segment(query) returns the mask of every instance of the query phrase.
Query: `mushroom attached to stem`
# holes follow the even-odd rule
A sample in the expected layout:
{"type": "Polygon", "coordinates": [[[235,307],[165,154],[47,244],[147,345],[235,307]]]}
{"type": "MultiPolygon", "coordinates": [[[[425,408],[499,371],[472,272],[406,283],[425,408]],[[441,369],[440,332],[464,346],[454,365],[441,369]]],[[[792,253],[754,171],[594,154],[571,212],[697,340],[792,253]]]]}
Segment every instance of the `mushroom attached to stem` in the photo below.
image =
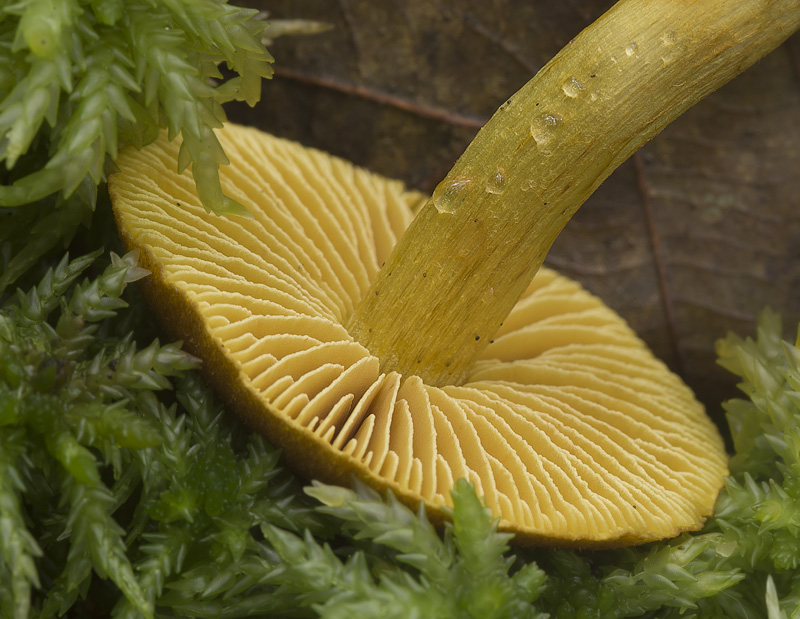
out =
{"type": "Polygon", "coordinates": [[[126,149],[108,183],[121,236],[154,273],[144,290],[166,326],[203,360],[207,377],[236,410],[283,448],[288,463],[310,476],[344,484],[352,473],[379,488],[389,488],[410,504],[424,501],[434,519],[442,519],[456,478],[471,480],[506,529],[531,542],[576,546],[614,546],[659,539],[699,528],[712,509],[727,466],[721,437],[687,387],[661,364],[618,316],[575,283],[539,265],[562,224],[609,172],[640,144],[686,107],[711,88],[700,80],[684,91],[664,55],[654,68],[654,37],[662,36],[658,54],[674,47],[691,60],[674,60],[699,80],[724,74],[717,86],[755,59],[780,42],[745,27],[746,37],[733,37],[744,13],[716,0],[658,4],[692,12],[692,24],[639,18],[641,0],[626,0],[580,36],[494,117],[404,234],[422,197],[391,181],[314,150],[230,124],[218,136],[232,164],[221,171],[224,191],[249,209],[253,219],[219,218],[202,210],[190,173],[174,173],[179,146],[163,138],[141,151],[126,149]],[[633,114],[631,121],[593,124],[623,110],[633,114]],[[626,91],[643,82],[651,92],[644,99],[626,91]],[[658,102],[641,114],[637,108],[650,100],[658,102]],[[534,172],[537,186],[520,186],[534,172]],[[620,67],[607,64],[620,51],[620,67]],[[592,78],[603,87],[586,90],[592,78]]]}
{"type": "Polygon", "coordinates": [[[218,135],[233,164],[222,170],[223,189],[252,212],[252,219],[218,217],[203,210],[190,175],[172,172],[179,148],[164,137],[141,151],[126,149],[109,184],[124,244],[140,250],[142,263],[153,272],[144,290],[165,326],[201,359],[208,380],[249,423],[280,445],[289,464],[309,477],[346,484],[353,473],[379,488],[389,488],[410,504],[424,500],[433,518],[441,519],[455,479],[470,479],[505,527],[534,542],[590,546],[617,545],[667,537],[696,527],[711,510],[727,463],[720,438],[687,387],[658,361],[619,317],[576,283],[542,268],[461,385],[428,386],[419,376],[380,371],[381,362],[344,327],[411,217],[420,195],[325,154],[230,123],[218,135]]]}

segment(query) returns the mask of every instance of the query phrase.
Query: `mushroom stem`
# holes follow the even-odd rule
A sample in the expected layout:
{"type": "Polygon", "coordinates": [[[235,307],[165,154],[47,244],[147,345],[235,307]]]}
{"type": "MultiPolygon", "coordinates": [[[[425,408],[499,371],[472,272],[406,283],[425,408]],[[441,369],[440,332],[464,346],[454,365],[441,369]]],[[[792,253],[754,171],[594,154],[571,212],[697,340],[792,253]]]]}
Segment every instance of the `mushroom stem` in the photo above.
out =
{"type": "Polygon", "coordinates": [[[688,108],[744,70],[779,45],[800,26],[800,0],[663,0],[622,0],[558,53],[540,72],[495,113],[440,184],[393,251],[348,322],[349,333],[381,360],[382,370],[419,375],[429,384],[441,385],[462,383],[476,360],[536,274],[557,235],[576,210],[615,168],[688,108]]]}

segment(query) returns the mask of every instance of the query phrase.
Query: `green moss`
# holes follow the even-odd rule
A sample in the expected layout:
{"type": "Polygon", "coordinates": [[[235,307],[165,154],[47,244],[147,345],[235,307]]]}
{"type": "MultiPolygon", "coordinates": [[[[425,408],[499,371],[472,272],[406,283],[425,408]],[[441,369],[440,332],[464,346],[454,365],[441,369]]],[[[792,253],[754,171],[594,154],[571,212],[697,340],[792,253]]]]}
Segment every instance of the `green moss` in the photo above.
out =
{"type": "Polygon", "coordinates": [[[0,160],[7,170],[0,176],[0,206],[31,210],[16,232],[9,221],[0,226],[0,240],[14,248],[0,275],[0,293],[60,241],[67,244],[96,207],[97,190],[119,149],[128,143],[138,147],[153,141],[162,127],[167,128],[172,138],[182,135],[181,168],[191,167],[202,203],[213,212],[246,214],[245,208],[221,193],[218,169],[228,161],[213,131],[226,119],[221,104],[235,99],[253,105],[259,100],[261,78],[272,76],[271,57],[260,40],[266,23],[255,20],[256,10],[231,6],[224,0],[189,0],[162,2],[143,0],[24,0],[0,6],[0,160]],[[217,66],[225,62],[234,75],[225,81],[217,66]],[[25,243],[18,243],[22,231],[25,243]]]}

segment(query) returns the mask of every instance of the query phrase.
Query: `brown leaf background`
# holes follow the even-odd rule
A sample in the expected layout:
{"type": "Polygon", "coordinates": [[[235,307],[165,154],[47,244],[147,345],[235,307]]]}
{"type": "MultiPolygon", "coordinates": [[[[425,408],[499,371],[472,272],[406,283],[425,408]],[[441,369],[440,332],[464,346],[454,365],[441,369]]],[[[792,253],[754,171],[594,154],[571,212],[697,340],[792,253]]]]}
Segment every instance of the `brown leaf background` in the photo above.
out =
{"type": "MultiPolygon", "coordinates": [[[[715,365],[714,342],[731,330],[743,335],[753,334],[758,313],[766,305],[784,314],[786,336],[794,339],[800,311],[800,39],[796,34],[789,42],[684,115],[615,172],[569,223],[550,253],[548,264],[576,279],[623,315],[664,361],[685,378],[718,421],[722,421],[720,400],[735,395],[734,379],[715,365]]],[[[272,18],[303,18],[326,21],[334,27],[322,35],[278,39],[269,47],[276,58],[276,77],[264,86],[262,102],[253,109],[238,105],[229,109],[230,118],[323,149],[430,193],[470,141],[482,123],[560,49],[613,3],[592,0],[279,0],[249,1],[248,5],[267,10],[272,18]]]]}

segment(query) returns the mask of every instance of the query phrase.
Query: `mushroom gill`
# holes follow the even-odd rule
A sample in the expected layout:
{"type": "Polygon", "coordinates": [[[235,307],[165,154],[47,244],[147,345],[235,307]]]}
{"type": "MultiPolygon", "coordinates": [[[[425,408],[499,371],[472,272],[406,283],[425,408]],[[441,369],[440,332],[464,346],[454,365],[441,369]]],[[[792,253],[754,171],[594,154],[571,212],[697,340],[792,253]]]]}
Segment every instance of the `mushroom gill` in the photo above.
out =
{"type": "Polygon", "coordinates": [[[344,327],[424,197],[342,160],[254,130],[230,124],[217,134],[232,164],[220,169],[224,192],[248,208],[253,219],[216,217],[202,209],[190,173],[175,173],[179,145],[164,136],[143,150],[124,149],[108,184],[124,244],[141,252],[143,266],[152,270],[143,290],[168,330],[203,360],[206,378],[245,420],[281,447],[289,464],[306,476],[346,484],[353,473],[377,488],[389,488],[411,505],[423,500],[434,520],[443,518],[456,479],[472,481],[505,528],[524,540],[543,544],[602,547],[656,540],[699,528],[712,510],[727,467],[720,435],[688,388],[659,362],[619,316],[574,282],[543,267],[461,385],[427,386],[419,376],[381,372],[381,361],[352,337],[344,327]]]}

